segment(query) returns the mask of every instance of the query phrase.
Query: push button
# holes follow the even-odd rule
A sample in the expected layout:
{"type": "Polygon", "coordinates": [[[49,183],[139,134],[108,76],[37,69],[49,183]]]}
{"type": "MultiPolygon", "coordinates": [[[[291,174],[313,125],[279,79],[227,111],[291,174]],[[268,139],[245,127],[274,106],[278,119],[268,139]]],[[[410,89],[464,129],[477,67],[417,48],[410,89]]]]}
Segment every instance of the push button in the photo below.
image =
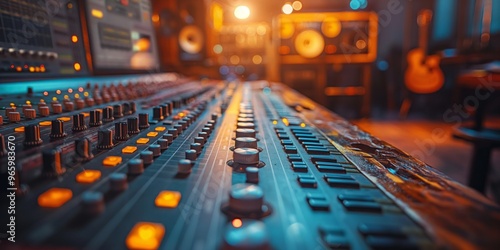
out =
{"type": "Polygon", "coordinates": [[[72,198],[72,191],[68,189],[64,188],[52,188],[42,193],[38,198],[38,202],[39,206],[43,207],[52,208],[57,208],[62,206],[63,205],[72,198]]]}
{"type": "Polygon", "coordinates": [[[128,235],[126,239],[126,244],[128,249],[146,249],[150,250],[154,249],[158,249],[160,245],[165,233],[165,229],[163,225],[157,223],[143,222],[139,222],[134,226],[128,235]]]}

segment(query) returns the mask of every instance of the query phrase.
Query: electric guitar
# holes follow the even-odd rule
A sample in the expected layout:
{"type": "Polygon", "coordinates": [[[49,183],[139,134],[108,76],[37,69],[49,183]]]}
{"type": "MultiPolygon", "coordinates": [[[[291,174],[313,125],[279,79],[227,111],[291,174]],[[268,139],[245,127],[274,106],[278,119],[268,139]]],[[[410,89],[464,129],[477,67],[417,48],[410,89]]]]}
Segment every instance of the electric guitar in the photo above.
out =
{"type": "Polygon", "coordinates": [[[417,21],[419,28],[419,46],[416,48],[409,51],[407,57],[408,66],[405,73],[405,83],[407,88],[411,91],[418,94],[429,94],[437,91],[444,85],[444,76],[439,66],[440,60],[440,56],[436,55],[427,55],[427,50],[429,31],[429,27],[432,17],[432,11],[424,8],[418,15],[417,21]]]}

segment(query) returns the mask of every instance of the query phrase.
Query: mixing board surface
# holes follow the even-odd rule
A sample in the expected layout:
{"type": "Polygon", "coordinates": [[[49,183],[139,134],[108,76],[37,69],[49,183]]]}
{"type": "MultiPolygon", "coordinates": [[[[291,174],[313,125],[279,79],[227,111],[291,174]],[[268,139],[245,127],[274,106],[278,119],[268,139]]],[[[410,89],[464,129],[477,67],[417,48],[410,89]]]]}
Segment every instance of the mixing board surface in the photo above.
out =
{"type": "MultiPolygon", "coordinates": [[[[167,74],[150,79],[115,85],[82,85],[80,98],[50,91],[45,97],[47,101],[20,103],[18,97],[6,96],[1,102],[6,106],[0,131],[0,153],[2,181],[13,175],[13,183],[6,182],[2,190],[16,192],[15,235],[16,244],[6,246],[62,247],[92,249],[398,249],[426,249],[467,247],[486,248],[498,245],[500,215],[499,208],[478,194],[451,180],[393,147],[370,136],[308,99],[282,85],[265,82],[230,83],[211,81],[195,81],[167,74]],[[15,150],[15,168],[9,155],[15,150]]],[[[7,200],[3,199],[2,210],[7,210],[7,200]]],[[[2,224],[7,225],[11,218],[2,218],[2,224]]]]}

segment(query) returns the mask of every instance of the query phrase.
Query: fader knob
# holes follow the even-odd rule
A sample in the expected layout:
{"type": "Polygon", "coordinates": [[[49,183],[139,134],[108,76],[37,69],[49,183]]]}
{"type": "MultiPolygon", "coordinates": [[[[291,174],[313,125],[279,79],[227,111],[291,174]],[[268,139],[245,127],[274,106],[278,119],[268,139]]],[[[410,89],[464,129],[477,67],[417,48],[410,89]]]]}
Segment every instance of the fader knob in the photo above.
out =
{"type": "Polygon", "coordinates": [[[109,106],[104,108],[103,109],[103,121],[105,122],[109,122],[114,120],[113,113],[113,108],[109,106]]]}
{"type": "Polygon", "coordinates": [[[113,117],[115,118],[119,118],[123,117],[122,105],[121,105],[118,104],[113,106],[113,117]]]}
{"type": "Polygon", "coordinates": [[[98,143],[97,148],[100,149],[109,149],[113,147],[114,146],[113,139],[113,134],[114,134],[112,130],[102,130],[98,131],[98,143]]]}
{"type": "Polygon", "coordinates": [[[40,128],[38,124],[34,124],[36,125],[29,125],[25,127],[25,136],[24,145],[29,147],[34,146],[40,145],[43,142],[40,136],[40,128]]]}
{"type": "Polygon", "coordinates": [[[236,137],[251,137],[255,138],[256,136],[256,131],[253,129],[236,129],[236,137]]]}
{"type": "Polygon", "coordinates": [[[256,149],[257,147],[257,139],[256,139],[252,137],[237,137],[235,140],[235,148],[252,148],[256,149]]]}
{"type": "Polygon", "coordinates": [[[164,120],[163,112],[163,108],[161,107],[154,107],[153,110],[153,120],[161,121],[164,120]]]}
{"type": "Polygon", "coordinates": [[[183,174],[187,174],[191,173],[192,164],[191,160],[185,159],[181,159],[178,164],[178,173],[183,174]]]}
{"type": "Polygon", "coordinates": [[[241,220],[239,218],[241,224],[237,226],[232,223],[228,225],[224,234],[224,239],[223,243],[222,250],[251,250],[255,249],[264,250],[270,250],[271,248],[269,241],[269,234],[264,223],[262,221],[250,219],[245,219],[241,220]]]}
{"type": "Polygon", "coordinates": [[[120,192],[126,190],[128,187],[127,177],[126,174],[122,173],[112,173],[109,177],[110,187],[111,191],[116,192],[120,192]]]}
{"type": "Polygon", "coordinates": [[[255,167],[248,167],[245,169],[246,175],[246,181],[249,183],[258,183],[259,181],[259,169],[255,167]]]}
{"type": "Polygon", "coordinates": [[[85,101],[83,99],[77,98],[79,99],[75,99],[76,108],[79,109],[83,109],[85,106],[85,101]]]}
{"type": "Polygon", "coordinates": [[[69,112],[74,110],[74,103],[71,101],[65,101],[67,102],[63,102],[65,111],[69,112]]]}
{"type": "Polygon", "coordinates": [[[153,144],[148,147],[149,152],[150,151],[153,152],[153,157],[159,157],[161,154],[161,146],[157,144],[153,144]]]}
{"type": "Polygon", "coordinates": [[[136,112],[136,103],[134,102],[129,102],[130,115],[131,114],[132,114],[136,112]]]}
{"type": "Polygon", "coordinates": [[[138,134],[140,132],[139,127],[139,122],[138,118],[134,117],[132,117],[127,119],[128,129],[129,136],[130,135],[138,134]]]}
{"type": "Polygon", "coordinates": [[[211,119],[215,121],[217,120],[218,116],[218,114],[216,113],[212,113],[211,115],[211,119]]]}
{"type": "Polygon", "coordinates": [[[196,154],[200,154],[202,149],[202,145],[199,143],[191,143],[190,145],[190,149],[194,150],[198,153],[196,154]]]}
{"type": "Polygon", "coordinates": [[[229,207],[233,210],[238,212],[245,213],[257,212],[262,211],[263,201],[264,194],[262,188],[254,184],[243,183],[239,183],[232,186],[230,193],[229,202],[229,207]]]}
{"type": "Polygon", "coordinates": [[[80,113],[80,114],[73,115],[73,125],[72,130],[75,131],[82,131],[88,128],[87,127],[85,124],[85,118],[84,114],[80,113]]]}
{"type": "Polygon", "coordinates": [[[144,129],[149,128],[150,124],[149,126],[149,115],[146,113],[140,113],[139,116],[139,127],[140,129],[144,129]]]}
{"type": "Polygon", "coordinates": [[[252,148],[236,148],[233,152],[233,158],[234,162],[241,164],[248,165],[258,164],[259,162],[259,150],[252,148]]]}
{"type": "Polygon", "coordinates": [[[0,157],[7,155],[6,145],[5,143],[5,139],[3,135],[1,133],[0,135],[0,157]]]}
{"type": "Polygon", "coordinates": [[[119,141],[125,141],[129,139],[128,130],[128,126],[127,122],[117,122],[119,123],[115,123],[115,139],[119,141]]]}
{"type": "Polygon", "coordinates": [[[199,144],[203,147],[205,143],[205,139],[202,137],[198,137],[200,136],[194,138],[194,142],[199,144]]]}
{"type": "Polygon", "coordinates": [[[64,122],[60,120],[56,119],[57,120],[52,120],[51,125],[51,132],[49,136],[49,137],[54,139],[61,138],[66,136],[66,134],[64,131],[64,122]]]}
{"type": "Polygon", "coordinates": [[[255,124],[250,122],[238,122],[237,124],[237,128],[246,129],[253,129],[255,128],[255,124]]]}
{"type": "Polygon", "coordinates": [[[61,149],[57,148],[53,148],[42,152],[42,158],[43,162],[42,169],[42,174],[45,176],[49,177],[58,176],[64,173],[66,171],[65,170],[62,166],[61,153],[61,149]]]}
{"type": "Polygon", "coordinates": [[[128,163],[128,174],[133,175],[135,175],[142,174],[144,170],[144,164],[142,159],[134,158],[136,159],[131,159],[128,163]]]}
{"type": "Polygon", "coordinates": [[[91,146],[91,141],[87,138],[80,138],[75,141],[75,156],[76,160],[81,161],[87,161],[93,158],[93,156],[91,146]]]}
{"type": "Polygon", "coordinates": [[[92,127],[96,127],[102,125],[101,115],[101,111],[99,110],[93,110],[89,112],[89,125],[92,127]]]}
{"type": "Polygon", "coordinates": [[[153,161],[153,152],[148,150],[147,150],[140,152],[140,157],[145,165],[148,165],[152,163],[153,161]]]}
{"type": "Polygon", "coordinates": [[[161,138],[157,140],[157,144],[160,145],[160,149],[163,150],[164,150],[168,149],[168,142],[170,142],[166,139],[161,138]]]}
{"type": "Polygon", "coordinates": [[[195,161],[197,157],[197,153],[196,150],[190,149],[185,151],[185,155],[186,159],[193,161],[195,161]]]}
{"type": "Polygon", "coordinates": [[[105,208],[104,198],[103,197],[102,193],[95,191],[84,191],[81,196],[81,200],[83,208],[83,212],[88,215],[97,215],[103,212],[105,208]]]}

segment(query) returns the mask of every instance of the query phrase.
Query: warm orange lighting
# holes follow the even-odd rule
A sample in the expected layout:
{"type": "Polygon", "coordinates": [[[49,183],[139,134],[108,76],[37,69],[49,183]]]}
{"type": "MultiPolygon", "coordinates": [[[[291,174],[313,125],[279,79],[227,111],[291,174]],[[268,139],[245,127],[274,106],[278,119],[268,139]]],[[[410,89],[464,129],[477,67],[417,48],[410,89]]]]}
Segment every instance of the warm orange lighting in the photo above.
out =
{"type": "Polygon", "coordinates": [[[89,96],[89,93],[88,92],[84,92],[84,96],[87,97],[89,96]]]}
{"type": "Polygon", "coordinates": [[[51,126],[51,121],[43,121],[39,122],[39,125],[42,126],[51,126]]]}
{"type": "Polygon", "coordinates": [[[101,177],[101,172],[98,170],[85,170],[76,175],[76,180],[78,183],[87,184],[93,183],[101,177]]]}
{"type": "Polygon", "coordinates": [[[16,132],[24,132],[25,129],[24,126],[20,126],[22,127],[17,127],[13,130],[16,132]]]}
{"type": "Polygon", "coordinates": [[[38,202],[39,206],[43,207],[52,208],[57,208],[61,206],[71,199],[72,197],[72,191],[68,189],[64,188],[51,188],[43,193],[39,196],[38,197],[38,202]]]}
{"type": "Polygon", "coordinates": [[[294,1],[292,4],[293,9],[297,11],[301,10],[302,8],[302,3],[299,1],[294,1]]]}
{"type": "Polygon", "coordinates": [[[67,100],[69,100],[69,95],[64,95],[63,98],[67,100]]]}
{"type": "Polygon", "coordinates": [[[143,222],[139,222],[134,226],[128,235],[126,239],[126,244],[128,249],[143,249],[147,250],[154,249],[158,249],[160,245],[165,233],[165,229],[163,225],[157,223],[143,222]]]}
{"type": "Polygon", "coordinates": [[[67,122],[71,120],[71,118],[69,117],[60,117],[56,119],[60,120],[64,122],[67,122]]]}
{"type": "Polygon", "coordinates": [[[147,135],[149,137],[156,137],[158,134],[158,132],[148,132],[147,135]]]}
{"type": "Polygon", "coordinates": [[[290,53],[290,47],[285,45],[281,45],[279,48],[279,53],[282,55],[286,55],[290,53]]]}
{"type": "Polygon", "coordinates": [[[56,94],[61,94],[61,90],[56,90],[56,94]]]}
{"type": "Polygon", "coordinates": [[[325,48],[325,52],[328,54],[333,54],[337,51],[337,47],[334,45],[330,45],[332,44],[328,45],[325,48]]]}
{"type": "Polygon", "coordinates": [[[242,226],[242,220],[237,218],[235,219],[233,219],[232,222],[233,227],[238,228],[242,226]]]}
{"type": "MultiPolygon", "coordinates": [[[[90,115],[90,113],[88,112],[82,112],[81,114],[85,115],[83,116],[85,117],[89,117],[90,115]]],[[[76,96],[75,95],[75,97],[76,97],[76,96]]]]}
{"type": "Polygon", "coordinates": [[[91,14],[92,12],[92,16],[93,16],[100,19],[103,18],[103,12],[101,10],[93,9],[92,8],[91,14]]]}
{"type": "Polygon", "coordinates": [[[232,55],[230,58],[230,62],[233,64],[238,64],[240,61],[240,57],[236,55],[232,55]]]}
{"type": "Polygon", "coordinates": [[[306,126],[306,124],[305,123],[301,123],[300,126],[300,127],[305,128],[306,126]]]}
{"type": "Polygon", "coordinates": [[[71,41],[74,43],[77,43],[79,39],[78,40],[78,36],[74,35],[71,37],[71,41]]]}
{"type": "Polygon", "coordinates": [[[291,4],[289,3],[285,3],[282,7],[282,12],[285,14],[291,14],[293,12],[293,8],[291,4]]]}
{"type": "Polygon", "coordinates": [[[74,68],[76,71],[80,71],[81,69],[81,65],[78,63],[74,63],[74,68]]]}
{"type": "Polygon", "coordinates": [[[136,143],[139,144],[145,144],[149,142],[149,139],[147,138],[141,138],[137,139],[136,143]]]}
{"type": "Polygon", "coordinates": [[[46,68],[44,67],[39,67],[41,68],[37,67],[36,68],[37,73],[38,71],[43,72],[47,71],[46,70],[46,68]]]}
{"type": "Polygon", "coordinates": [[[362,40],[358,40],[357,42],[356,40],[356,47],[359,49],[365,49],[367,45],[366,41],[362,40]]]}
{"type": "Polygon", "coordinates": [[[137,147],[133,146],[127,146],[122,149],[122,153],[126,154],[130,154],[134,153],[137,149],[137,147]]]}
{"type": "Polygon", "coordinates": [[[80,96],[77,92],[74,96],[75,100],[76,99],[80,98],[80,96]]]}
{"type": "Polygon", "coordinates": [[[273,125],[277,125],[278,123],[278,121],[277,120],[273,120],[272,123],[273,125]]]}
{"type": "Polygon", "coordinates": [[[78,90],[79,92],[83,92],[84,90],[84,88],[83,87],[79,87],[78,90]]]}
{"type": "Polygon", "coordinates": [[[157,128],[156,126],[155,131],[161,132],[166,130],[166,128],[162,126],[158,127],[157,128]]]}
{"type": "Polygon", "coordinates": [[[22,67],[21,66],[17,66],[16,69],[16,71],[21,72],[22,71],[22,67]]]}
{"type": "Polygon", "coordinates": [[[255,64],[261,64],[263,60],[261,56],[259,55],[254,55],[252,58],[252,62],[255,64]]]}
{"type": "Polygon", "coordinates": [[[72,87],[71,89],[70,87],[68,90],[68,93],[72,93],[73,91],[72,87]]]}
{"type": "Polygon", "coordinates": [[[58,100],[58,98],[57,97],[53,97],[52,100],[52,101],[57,102],[58,100]]]}
{"type": "Polygon", "coordinates": [[[30,100],[26,100],[26,102],[24,102],[28,105],[31,105],[31,101],[30,100]]]}
{"type": "Polygon", "coordinates": [[[31,72],[35,72],[35,67],[31,66],[29,68],[30,73],[31,72]]]}
{"type": "Polygon", "coordinates": [[[223,52],[223,48],[222,45],[218,44],[214,45],[213,49],[214,53],[219,54],[221,54],[223,52]]]}
{"type": "Polygon", "coordinates": [[[176,191],[170,191],[166,190],[168,191],[163,191],[159,193],[155,200],[155,204],[157,207],[170,208],[176,208],[178,205],[180,201],[181,197],[181,193],[176,191]]]}
{"type": "Polygon", "coordinates": [[[154,14],[153,16],[152,14],[152,21],[155,22],[155,23],[160,21],[160,18],[158,14],[154,14]]]}
{"type": "Polygon", "coordinates": [[[183,112],[179,112],[178,115],[178,116],[182,118],[183,117],[187,115],[183,112]]]}
{"type": "Polygon", "coordinates": [[[282,122],[286,125],[284,126],[289,126],[289,120],[286,118],[282,118],[282,122]]]}
{"type": "Polygon", "coordinates": [[[104,167],[105,166],[113,167],[119,165],[122,161],[122,157],[116,156],[109,156],[105,158],[102,163],[103,163],[104,167]]]}
{"type": "Polygon", "coordinates": [[[250,15],[250,9],[246,6],[237,6],[234,11],[234,14],[236,18],[241,19],[247,19],[250,15]]]}

